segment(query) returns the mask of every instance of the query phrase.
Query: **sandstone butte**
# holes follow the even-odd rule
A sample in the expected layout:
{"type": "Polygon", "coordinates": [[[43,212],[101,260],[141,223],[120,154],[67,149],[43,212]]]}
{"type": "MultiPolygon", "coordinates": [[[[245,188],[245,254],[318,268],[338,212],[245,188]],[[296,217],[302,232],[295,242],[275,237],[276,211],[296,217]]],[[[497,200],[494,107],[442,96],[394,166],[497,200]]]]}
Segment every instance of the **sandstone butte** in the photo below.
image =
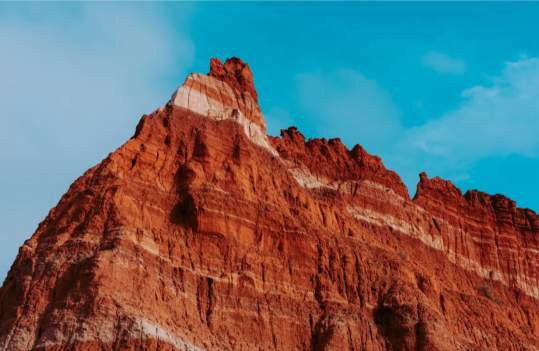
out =
{"type": "Polygon", "coordinates": [[[22,247],[0,291],[0,350],[481,350],[539,350],[539,217],[530,210],[517,208],[515,202],[503,196],[471,191],[464,194],[448,181],[422,174],[413,200],[398,175],[357,144],[350,150],[337,139],[307,139],[294,127],[282,131],[280,137],[268,137],[249,66],[237,58],[227,59],[225,63],[213,58],[209,75],[191,74],[163,108],[142,117],[132,138],[100,163],[78,178],[22,247]]]}

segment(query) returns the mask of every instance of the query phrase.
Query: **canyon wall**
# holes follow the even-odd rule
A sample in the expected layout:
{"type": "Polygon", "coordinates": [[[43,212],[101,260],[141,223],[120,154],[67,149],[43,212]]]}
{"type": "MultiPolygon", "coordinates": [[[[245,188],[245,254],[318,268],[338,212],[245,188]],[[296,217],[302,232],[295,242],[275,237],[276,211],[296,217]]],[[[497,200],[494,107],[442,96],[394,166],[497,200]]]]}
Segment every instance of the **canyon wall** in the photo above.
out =
{"type": "Polygon", "coordinates": [[[294,127],[282,131],[280,137],[268,137],[251,71],[243,61],[236,58],[225,61],[211,60],[209,75],[191,74],[166,105],[141,119],[132,138],[75,181],[21,249],[0,291],[0,350],[434,350],[539,350],[539,217],[532,211],[517,208],[513,200],[473,191],[464,194],[448,181],[421,174],[416,195],[412,200],[399,176],[358,144],[350,150],[337,139],[307,139],[294,127]]]}

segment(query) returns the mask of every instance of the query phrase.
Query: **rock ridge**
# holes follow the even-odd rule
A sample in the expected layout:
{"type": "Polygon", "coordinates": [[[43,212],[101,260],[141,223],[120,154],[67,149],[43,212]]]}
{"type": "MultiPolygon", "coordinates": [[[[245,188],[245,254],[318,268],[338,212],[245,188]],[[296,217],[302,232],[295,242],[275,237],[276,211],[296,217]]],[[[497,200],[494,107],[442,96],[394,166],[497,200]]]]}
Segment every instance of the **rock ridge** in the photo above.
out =
{"type": "Polygon", "coordinates": [[[177,106],[183,107],[208,117],[220,119],[234,117],[234,118],[243,117],[260,128],[264,137],[266,129],[265,122],[259,106],[253,78],[249,66],[237,58],[229,58],[223,66],[220,60],[213,58],[210,63],[210,71],[208,75],[204,75],[196,73],[190,74],[185,81],[172,96],[171,103],[177,106]]]}
{"type": "Polygon", "coordinates": [[[233,57],[226,60],[224,65],[218,58],[212,58],[210,61],[210,72],[207,74],[229,84],[233,88],[241,92],[249,93],[256,103],[258,103],[258,95],[255,88],[253,75],[249,66],[237,57],[233,57]]]}
{"type": "Polygon", "coordinates": [[[539,221],[534,211],[517,208],[514,202],[502,196],[470,191],[463,193],[450,182],[422,174],[415,197],[411,200],[401,178],[358,144],[349,150],[339,139],[306,139],[294,126],[282,131],[279,137],[267,137],[250,69],[239,58],[225,61],[211,60],[209,75],[191,74],[166,105],[141,119],[132,138],[76,180],[20,250],[0,291],[0,350],[84,351],[103,350],[421,350],[539,350],[539,221]]]}

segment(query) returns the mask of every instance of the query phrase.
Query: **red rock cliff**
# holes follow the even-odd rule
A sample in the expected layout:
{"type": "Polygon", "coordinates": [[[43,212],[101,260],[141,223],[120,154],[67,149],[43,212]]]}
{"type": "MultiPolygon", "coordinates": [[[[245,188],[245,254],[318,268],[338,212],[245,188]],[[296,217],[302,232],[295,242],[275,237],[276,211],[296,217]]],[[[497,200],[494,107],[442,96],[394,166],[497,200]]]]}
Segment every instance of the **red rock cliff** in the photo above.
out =
{"type": "Polygon", "coordinates": [[[534,212],[517,208],[511,200],[474,191],[463,194],[448,181],[421,175],[416,197],[411,200],[399,176],[359,145],[349,150],[337,139],[306,140],[294,127],[283,131],[280,137],[268,138],[249,67],[236,58],[224,63],[213,59],[209,75],[191,74],[166,106],[142,118],[132,139],[77,179],[21,249],[0,291],[0,350],[493,350],[535,350],[539,348],[539,265],[539,218],[534,212]]]}

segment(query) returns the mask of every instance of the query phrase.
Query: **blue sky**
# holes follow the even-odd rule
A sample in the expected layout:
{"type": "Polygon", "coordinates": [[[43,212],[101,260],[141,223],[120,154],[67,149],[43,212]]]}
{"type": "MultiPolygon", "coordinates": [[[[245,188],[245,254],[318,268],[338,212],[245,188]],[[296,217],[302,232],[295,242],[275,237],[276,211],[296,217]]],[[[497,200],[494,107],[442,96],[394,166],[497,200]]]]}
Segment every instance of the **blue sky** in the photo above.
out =
{"type": "Polygon", "coordinates": [[[414,194],[419,171],[451,179],[464,190],[474,188],[491,193],[503,193],[518,201],[519,206],[539,210],[539,40],[539,4],[531,3],[310,3],[205,3],[39,4],[1,3],[0,8],[0,120],[3,125],[0,140],[0,243],[0,281],[4,277],[21,245],[76,178],[131,136],[140,116],[164,104],[189,71],[207,72],[209,58],[239,56],[250,64],[271,135],[293,124],[309,137],[341,137],[348,146],[358,143],[382,157],[387,166],[398,171],[414,194]]]}

